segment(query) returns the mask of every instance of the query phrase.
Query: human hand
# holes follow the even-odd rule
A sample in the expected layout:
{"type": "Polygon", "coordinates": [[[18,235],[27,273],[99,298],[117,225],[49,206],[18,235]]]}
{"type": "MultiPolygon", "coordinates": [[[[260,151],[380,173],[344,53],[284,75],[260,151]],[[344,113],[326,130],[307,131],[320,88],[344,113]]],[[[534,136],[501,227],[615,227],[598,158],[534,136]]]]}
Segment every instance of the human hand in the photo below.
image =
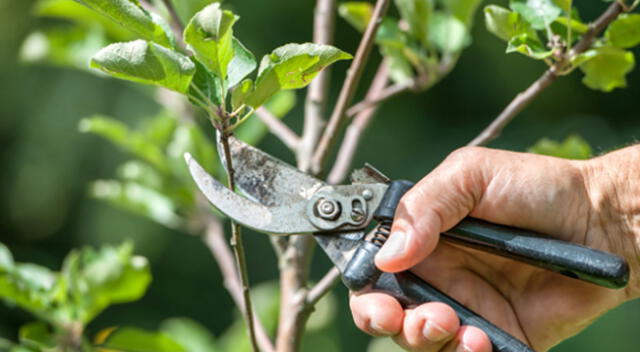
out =
{"type": "MultiPolygon", "coordinates": [[[[410,269],[425,280],[538,351],[544,351],[589,325],[596,317],[627,300],[638,297],[640,290],[638,277],[631,277],[629,286],[622,290],[612,290],[564,277],[555,273],[486,253],[437,241],[440,233],[449,229],[467,216],[548,234],[558,238],[617,254],[630,261],[632,276],[638,267],[639,240],[633,219],[639,206],[640,186],[629,177],[639,171],[640,149],[632,147],[588,161],[574,161],[537,155],[480,148],[464,148],[455,152],[404,196],[397,210],[391,235],[376,257],[376,263],[382,271],[395,272],[410,269]]],[[[351,297],[350,305],[356,325],[362,330],[373,335],[391,335],[398,344],[411,351],[454,351],[477,352],[492,351],[487,335],[478,328],[460,325],[455,312],[444,304],[435,302],[404,310],[393,297],[380,293],[368,293],[351,297]]]]}

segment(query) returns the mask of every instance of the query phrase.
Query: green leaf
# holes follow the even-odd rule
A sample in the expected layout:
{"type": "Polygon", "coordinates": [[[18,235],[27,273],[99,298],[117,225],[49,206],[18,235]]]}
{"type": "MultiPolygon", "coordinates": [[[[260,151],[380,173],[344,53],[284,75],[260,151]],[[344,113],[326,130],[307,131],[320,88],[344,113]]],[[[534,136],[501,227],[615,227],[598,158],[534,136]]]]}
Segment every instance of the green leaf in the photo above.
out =
{"type": "MultiPolygon", "coordinates": [[[[577,19],[569,19],[566,17],[560,17],[551,25],[552,31],[556,34],[560,34],[566,38],[567,27],[571,27],[573,33],[581,34],[585,34],[589,29],[588,25],[584,23],[577,19]],[[556,25],[562,26],[561,32],[556,25]]],[[[574,36],[573,40],[579,39],[579,36],[574,36]]]]}
{"type": "Polygon", "coordinates": [[[143,39],[149,40],[160,44],[169,47],[173,46],[173,39],[170,31],[166,30],[168,26],[160,17],[148,12],[141,6],[137,0],[74,0],[111,19],[122,26],[134,32],[143,39]]]}
{"type": "Polygon", "coordinates": [[[528,34],[530,37],[537,36],[535,32],[527,22],[523,20],[521,16],[517,12],[513,12],[505,8],[494,5],[490,5],[484,8],[486,26],[489,31],[508,43],[513,37],[523,34],[528,34]]]}
{"type": "Polygon", "coordinates": [[[223,81],[227,79],[227,69],[234,56],[233,33],[232,28],[238,17],[228,10],[222,10],[219,3],[213,3],[196,14],[190,21],[184,31],[184,40],[192,49],[195,53],[198,60],[213,73],[223,81]]]}
{"type": "Polygon", "coordinates": [[[171,318],[162,322],[160,330],[175,341],[181,344],[188,352],[220,352],[222,351],[216,343],[213,335],[201,324],[189,318],[171,318]]]}
{"type": "Polygon", "coordinates": [[[144,135],[145,139],[161,148],[163,148],[169,143],[178,123],[177,117],[168,111],[164,110],[152,118],[143,121],[143,124],[140,129],[140,133],[144,135]]]}
{"type": "Polygon", "coordinates": [[[561,15],[562,11],[552,0],[511,0],[511,9],[521,14],[526,21],[529,22],[534,29],[541,30],[545,29],[549,26],[561,15]]]}
{"type": "Polygon", "coordinates": [[[555,5],[562,9],[565,13],[570,14],[572,9],[572,1],[574,0],[552,0],[555,5]]]}
{"type": "Polygon", "coordinates": [[[626,75],[631,72],[635,65],[635,59],[633,53],[616,47],[606,46],[590,50],[580,55],[575,59],[580,68],[584,73],[583,83],[592,89],[609,92],[616,88],[626,87],[626,75]]]}
{"type": "Polygon", "coordinates": [[[296,89],[306,87],[318,73],[327,66],[339,60],[352,59],[351,55],[331,46],[309,43],[304,44],[288,44],[276,49],[270,54],[263,57],[255,84],[255,89],[246,103],[256,108],[262,105],[267,99],[280,90],[285,89],[296,89]]]}
{"type": "Polygon", "coordinates": [[[104,31],[98,26],[93,25],[87,28],[72,26],[63,26],[48,28],[42,31],[31,32],[25,39],[22,44],[19,55],[21,60],[26,63],[45,63],[62,66],[67,66],[84,70],[89,69],[87,64],[95,53],[108,44],[104,31]]]}
{"type": "Polygon", "coordinates": [[[232,108],[234,111],[240,107],[246,100],[248,96],[252,93],[253,89],[253,81],[250,79],[246,79],[232,90],[231,99],[232,108]]]}
{"type": "Polygon", "coordinates": [[[90,132],[102,136],[124,150],[148,162],[159,170],[163,171],[166,170],[166,159],[158,145],[144,135],[135,131],[131,131],[125,124],[112,118],[101,116],[95,116],[82,119],[79,124],[79,130],[82,132],[90,132]]]}
{"type": "Polygon", "coordinates": [[[188,95],[191,102],[203,108],[209,109],[207,105],[209,101],[215,105],[220,105],[223,99],[223,91],[222,82],[218,79],[203,65],[197,61],[195,62],[196,72],[192,80],[188,95]],[[201,103],[195,101],[194,98],[199,99],[201,103]],[[201,104],[205,104],[205,106],[201,106],[201,104]]]}
{"type": "Polygon", "coordinates": [[[189,152],[211,175],[216,175],[219,170],[221,170],[214,145],[206,136],[202,129],[196,123],[183,123],[176,129],[172,140],[167,149],[167,153],[173,173],[178,179],[182,180],[184,184],[189,186],[191,190],[195,191],[195,185],[184,160],[184,153],[189,152]]]}
{"type": "Polygon", "coordinates": [[[470,39],[465,24],[460,20],[454,16],[439,12],[435,12],[432,17],[432,20],[429,25],[430,29],[429,32],[430,40],[440,52],[449,53],[453,53],[458,52],[470,43],[470,39]]]}
{"type": "Polygon", "coordinates": [[[182,93],[186,93],[196,70],[194,63],[187,57],[177,52],[154,43],[140,40],[130,42],[113,44],[106,47],[97,53],[91,61],[91,66],[99,69],[112,76],[141,83],[162,86],[182,93]]]}
{"type": "Polygon", "coordinates": [[[98,347],[109,350],[132,352],[187,352],[187,349],[166,334],[161,332],[150,332],[135,328],[125,327],[127,328],[119,328],[109,332],[105,339],[98,344],[98,347]]]}
{"type": "Polygon", "coordinates": [[[97,250],[87,247],[79,251],[72,252],[66,259],[61,273],[67,280],[69,284],[69,289],[74,297],[77,319],[86,324],[111,304],[131,302],[137,300],[143,296],[151,280],[151,275],[147,260],[143,257],[133,255],[133,247],[129,242],[117,247],[106,246],[97,250]]]}
{"type": "Polygon", "coordinates": [[[351,25],[360,32],[364,32],[372,16],[373,12],[373,6],[371,3],[362,1],[354,1],[350,2],[346,2],[339,4],[338,11],[339,15],[347,21],[351,25]]]}
{"type": "Polygon", "coordinates": [[[127,41],[136,39],[135,34],[131,31],[99,13],[73,0],[39,0],[34,4],[33,13],[39,17],[67,19],[78,24],[77,29],[97,28],[103,31],[108,37],[114,41],[127,41]]]}
{"type": "Polygon", "coordinates": [[[43,322],[34,322],[21,326],[19,330],[19,336],[21,344],[25,346],[44,351],[54,349],[56,346],[56,341],[48,326],[43,322]]]}
{"type": "Polygon", "coordinates": [[[609,25],[605,34],[610,43],[614,46],[622,48],[630,48],[640,44],[640,14],[623,14],[616,20],[609,25]]]}
{"type": "Polygon", "coordinates": [[[397,20],[390,18],[384,18],[379,28],[376,38],[376,43],[378,44],[381,53],[387,61],[390,73],[390,77],[395,83],[402,84],[409,83],[414,77],[414,72],[406,54],[412,49],[407,45],[407,34],[400,29],[397,20]]]}
{"type": "Polygon", "coordinates": [[[506,52],[509,53],[517,52],[538,60],[542,60],[552,55],[554,51],[547,48],[541,43],[537,37],[530,37],[529,34],[522,34],[512,38],[508,43],[508,46],[506,52]]]}
{"type": "Polygon", "coordinates": [[[44,267],[28,263],[24,264],[20,263],[14,263],[11,253],[6,246],[0,243],[0,298],[9,304],[18,306],[28,311],[38,317],[50,321],[54,321],[57,317],[55,313],[56,302],[60,299],[59,292],[62,287],[57,274],[44,267]]]}
{"type": "Polygon", "coordinates": [[[127,181],[131,181],[156,190],[161,190],[163,186],[163,177],[158,171],[146,163],[136,160],[130,160],[119,166],[116,172],[121,179],[127,181]]]}
{"type": "Polygon", "coordinates": [[[478,7],[483,0],[440,0],[441,5],[446,9],[446,13],[452,15],[465,24],[469,29],[473,21],[473,19],[478,7]]]}
{"type": "Polygon", "coordinates": [[[177,213],[177,206],[171,198],[155,189],[143,185],[135,182],[131,182],[127,181],[123,182],[112,180],[99,180],[92,183],[90,190],[91,196],[108,202],[115,206],[131,212],[136,213],[171,228],[176,228],[182,225],[182,220],[177,213]]]}
{"type": "Polygon", "coordinates": [[[409,31],[423,46],[428,47],[429,45],[429,34],[428,32],[434,8],[434,0],[395,0],[395,4],[402,17],[407,23],[409,27],[409,31]]]}
{"type": "Polygon", "coordinates": [[[234,56],[228,67],[227,87],[233,87],[240,83],[247,75],[254,71],[257,65],[254,55],[239,41],[234,38],[233,42],[234,56]]]}
{"type": "Polygon", "coordinates": [[[569,159],[576,159],[581,160],[590,158],[592,155],[592,151],[590,146],[584,139],[577,135],[569,135],[565,140],[560,143],[547,138],[544,138],[538,141],[534,146],[530,147],[527,151],[533,153],[552,156],[569,159]]]}
{"type": "MultiPolygon", "coordinates": [[[[255,145],[268,133],[268,129],[261,119],[253,117],[249,119],[237,128],[234,132],[238,138],[251,145],[255,145]]],[[[275,116],[279,118],[283,117],[291,111],[296,103],[296,94],[292,91],[279,91],[265,103],[265,108],[268,110],[275,116]]]]}

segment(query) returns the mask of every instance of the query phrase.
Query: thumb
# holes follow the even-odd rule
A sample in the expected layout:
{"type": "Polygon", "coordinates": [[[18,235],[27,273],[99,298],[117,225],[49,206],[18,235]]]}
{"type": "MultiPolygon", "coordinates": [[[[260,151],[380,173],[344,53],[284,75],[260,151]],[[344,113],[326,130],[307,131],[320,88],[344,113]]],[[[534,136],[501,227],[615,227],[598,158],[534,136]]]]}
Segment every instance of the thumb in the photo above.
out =
{"type": "Polygon", "coordinates": [[[407,270],[421,261],[433,252],[438,242],[440,233],[451,228],[471,212],[482,195],[489,165],[482,156],[486,153],[484,148],[466,147],[454,152],[433,171],[424,178],[403,196],[397,208],[390,236],[375,258],[376,265],[383,271],[392,272],[407,270]]]}

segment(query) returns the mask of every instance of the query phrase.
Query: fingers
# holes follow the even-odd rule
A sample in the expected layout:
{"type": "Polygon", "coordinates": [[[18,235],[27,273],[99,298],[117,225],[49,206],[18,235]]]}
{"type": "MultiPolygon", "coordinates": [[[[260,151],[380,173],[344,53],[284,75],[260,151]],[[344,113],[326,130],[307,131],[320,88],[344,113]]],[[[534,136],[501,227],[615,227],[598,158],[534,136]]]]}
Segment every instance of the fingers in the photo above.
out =
{"type": "Polygon", "coordinates": [[[369,293],[356,296],[352,295],[350,299],[350,306],[355,324],[361,330],[371,335],[378,336],[389,336],[397,334],[401,331],[404,317],[404,311],[396,299],[386,294],[378,293],[369,293]]]}
{"type": "Polygon", "coordinates": [[[376,264],[382,271],[395,272],[406,270],[418,263],[433,251],[438,241],[440,232],[447,230],[452,227],[464,217],[471,212],[485,187],[485,182],[487,171],[492,166],[482,161],[486,152],[484,148],[463,148],[449,156],[442,164],[422,180],[403,197],[397,209],[391,235],[376,257],[376,264]]]}
{"type": "Polygon", "coordinates": [[[394,298],[388,295],[380,293],[370,293],[357,296],[353,295],[350,300],[350,304],[354,320],[357,326],[366,333],[376,336],[393,336],[396,343],[411,351],[430,352],[442,351],[447,352],[491,352],[491,344],[486,334],[478,328],[467,326],[460,327],[459,320],[454,310],[446,304],[436,302],[426,303],[415,308],[404,310],[394,298]]]}

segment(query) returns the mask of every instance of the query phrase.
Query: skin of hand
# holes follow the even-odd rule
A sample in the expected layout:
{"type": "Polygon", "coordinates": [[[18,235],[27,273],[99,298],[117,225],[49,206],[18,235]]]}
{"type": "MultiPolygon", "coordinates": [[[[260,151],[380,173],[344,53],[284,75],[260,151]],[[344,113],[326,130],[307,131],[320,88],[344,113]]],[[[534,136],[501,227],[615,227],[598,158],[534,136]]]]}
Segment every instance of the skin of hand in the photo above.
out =
{"type": "MultiPolygon", "coordinates": [[[[376,257],[376,265],[385,272],[397,272],[409,269],[433,285],[538,351],[545,351],[583,329],[605,312],[624,302],[640,296],[640,281],[637,275],[640,264],[640,146],[633,146],[587,161],[568,160],[545,156],[475,147],[466,147],[456,151],[424,178],[403,197],[397,210],[390,237],[376,257]],[[467,215],[492,222],[531,230],[619,255],[628,261],[631,271],[630,284],[624,289],[612,290],[565,277],[555,273],[479,251],[438,241],[440,233],[451,228],[467,215]]],[[[395,299],[381,292],[352,295],[350,305],[355,323],[363,331],[376,336],[392,336],[396,343],[410,351],[491,352],[491,345],[485,333],[474,327],[460,325],[455,312],[443,303],[427,303],[411,309],[403,309],[395,299]]]]}

